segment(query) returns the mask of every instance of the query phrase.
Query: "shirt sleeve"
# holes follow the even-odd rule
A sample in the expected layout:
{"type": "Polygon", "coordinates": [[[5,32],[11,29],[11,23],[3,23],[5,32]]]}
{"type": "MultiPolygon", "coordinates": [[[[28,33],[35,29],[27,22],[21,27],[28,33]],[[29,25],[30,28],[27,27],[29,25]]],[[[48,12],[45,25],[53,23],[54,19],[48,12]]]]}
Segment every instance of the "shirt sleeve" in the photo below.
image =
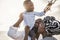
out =
{"type": "Polygon", "coordinates": [[[46,14],[43,12],[35,12],[36,17],[37,16],[42,16],[46,14]]]}
{"type": "Polygon", "coordinates": [[[8,32],[8,36],[14,39],[16,39],[20,37],[20,32],[19,32],[17,27],[10,27],[8,32]]]}

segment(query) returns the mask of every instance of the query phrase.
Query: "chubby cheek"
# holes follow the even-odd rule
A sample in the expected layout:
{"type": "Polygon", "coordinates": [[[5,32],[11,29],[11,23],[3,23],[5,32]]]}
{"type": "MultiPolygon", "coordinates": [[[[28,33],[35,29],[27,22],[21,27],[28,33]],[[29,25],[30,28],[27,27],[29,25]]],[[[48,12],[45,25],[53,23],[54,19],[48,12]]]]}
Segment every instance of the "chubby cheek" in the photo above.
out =
{"type": "Polygon", "coordinates": [[[31,9],[34,9],[34,6],[31,6],[31,9]]]}
{"type": "Polygon", "coordinates": [[[27,6],[31,9],[34,9],[34,6],[29,6],[31,5],[27,6]]]}
{"type": "Polygon", "coordinates": [[[29,5],[24,7],[26,8],[24,9],[30,10],[34,10],[34,7],[29,5]]]}

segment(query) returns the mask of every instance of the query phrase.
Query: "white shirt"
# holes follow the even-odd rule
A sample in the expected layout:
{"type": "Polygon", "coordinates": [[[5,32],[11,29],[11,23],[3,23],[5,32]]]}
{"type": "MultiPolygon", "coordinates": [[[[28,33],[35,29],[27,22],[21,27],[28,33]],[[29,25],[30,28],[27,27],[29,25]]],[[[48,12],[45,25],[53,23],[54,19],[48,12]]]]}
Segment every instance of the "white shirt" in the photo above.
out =
{"type": "Polygon", "coordinates": [[[32,29],[35,23],[35,16],[42,16],[46,14],[43,12],[24,12],[23,15],[24,24],[29,26],[30,28],[31,29],[32,29]]]}

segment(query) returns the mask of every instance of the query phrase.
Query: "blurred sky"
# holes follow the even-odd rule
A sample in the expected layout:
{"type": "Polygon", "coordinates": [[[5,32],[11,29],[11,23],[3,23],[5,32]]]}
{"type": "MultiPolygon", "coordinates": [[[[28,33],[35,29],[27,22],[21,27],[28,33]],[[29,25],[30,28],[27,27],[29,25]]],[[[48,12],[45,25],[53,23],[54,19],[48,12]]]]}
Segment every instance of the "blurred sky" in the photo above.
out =
{"type": "MultiPolygon", "coordinates": [[[[0,0],[0,31],[8,31],[9,27],[12,25],[18,20],[19,16],[20,13],[25,11],[24,7],[23,6],[23,1],[25,0],[0,0]]],[[[49,15],[49,16],[53,16],[57,18],[56,19],[60,21],[60,17],[59,19],[60,15],[60,0],[57,0],[55,4],[51,7],[51,10],[47,12],[45,16],[41,17],[36,17],[36,20],[38,18],[42,18],[49,15]]],[[[34,4],[35,8],[34,12],[35,11],[39,12],[43,11],[43,10],[46,6],[48,2],[48,0],[32,0],[34,4]]],[[[22,21],[21,29],[19,30],[23,30],[23,28],[24,26],[22,21]]]]}

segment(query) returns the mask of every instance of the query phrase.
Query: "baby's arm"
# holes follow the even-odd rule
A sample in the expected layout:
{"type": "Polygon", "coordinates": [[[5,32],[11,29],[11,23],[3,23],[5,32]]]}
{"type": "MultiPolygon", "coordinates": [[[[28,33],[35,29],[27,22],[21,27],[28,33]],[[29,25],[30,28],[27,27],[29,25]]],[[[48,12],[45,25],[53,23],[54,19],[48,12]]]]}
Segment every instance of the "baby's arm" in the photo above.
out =
{"type": "Polygon", "coordinates": [[[48,4],[44,10],[45,11],[39,12],[35,12],[35,15],[40,16],[46,15],[44,14],[48,11],[49,11],[52,5],[50,4],[48,4]]]}
{"type": "Polygon", "coordinates": [[[19,17],[19,19],[13,26],[15,27],[19,27],[19,25],[23,20],[23,13],[21,13],[19,17]]]}
{"type": "Polygon", "coordinates": [[[44,14],[49,11],[52,5],[53,4],[54,4],[56,0],[53,2],[52,3],[53,0],[52,1],[48,3],[46,7],[45,7],[43,12],[36,12],[35,15],[40,16],[46,15],[44,14]]]}
{"type": "Polygon", "coordinates": [[[52,5],[52,3],[48,3],[44,10],[45,13],[50,10],[50,9],[52,5]]]}
{"type": "Polygon", "coordinates": [[[20,14],[19,19],[14,25],[9,28],[8,35],[9,36],[14,39],[18,38],[20,35],[18,32],[18,28],[20,23],[22,22],[23,18],[22,14],[20,14]]]}
{"type": "Polygon", "coordinates": [[[51,0],[47,5],[45,9],[44,10],[45,13],[50,10],[51,6],[57,1],[55,0],[51,0]]]}

